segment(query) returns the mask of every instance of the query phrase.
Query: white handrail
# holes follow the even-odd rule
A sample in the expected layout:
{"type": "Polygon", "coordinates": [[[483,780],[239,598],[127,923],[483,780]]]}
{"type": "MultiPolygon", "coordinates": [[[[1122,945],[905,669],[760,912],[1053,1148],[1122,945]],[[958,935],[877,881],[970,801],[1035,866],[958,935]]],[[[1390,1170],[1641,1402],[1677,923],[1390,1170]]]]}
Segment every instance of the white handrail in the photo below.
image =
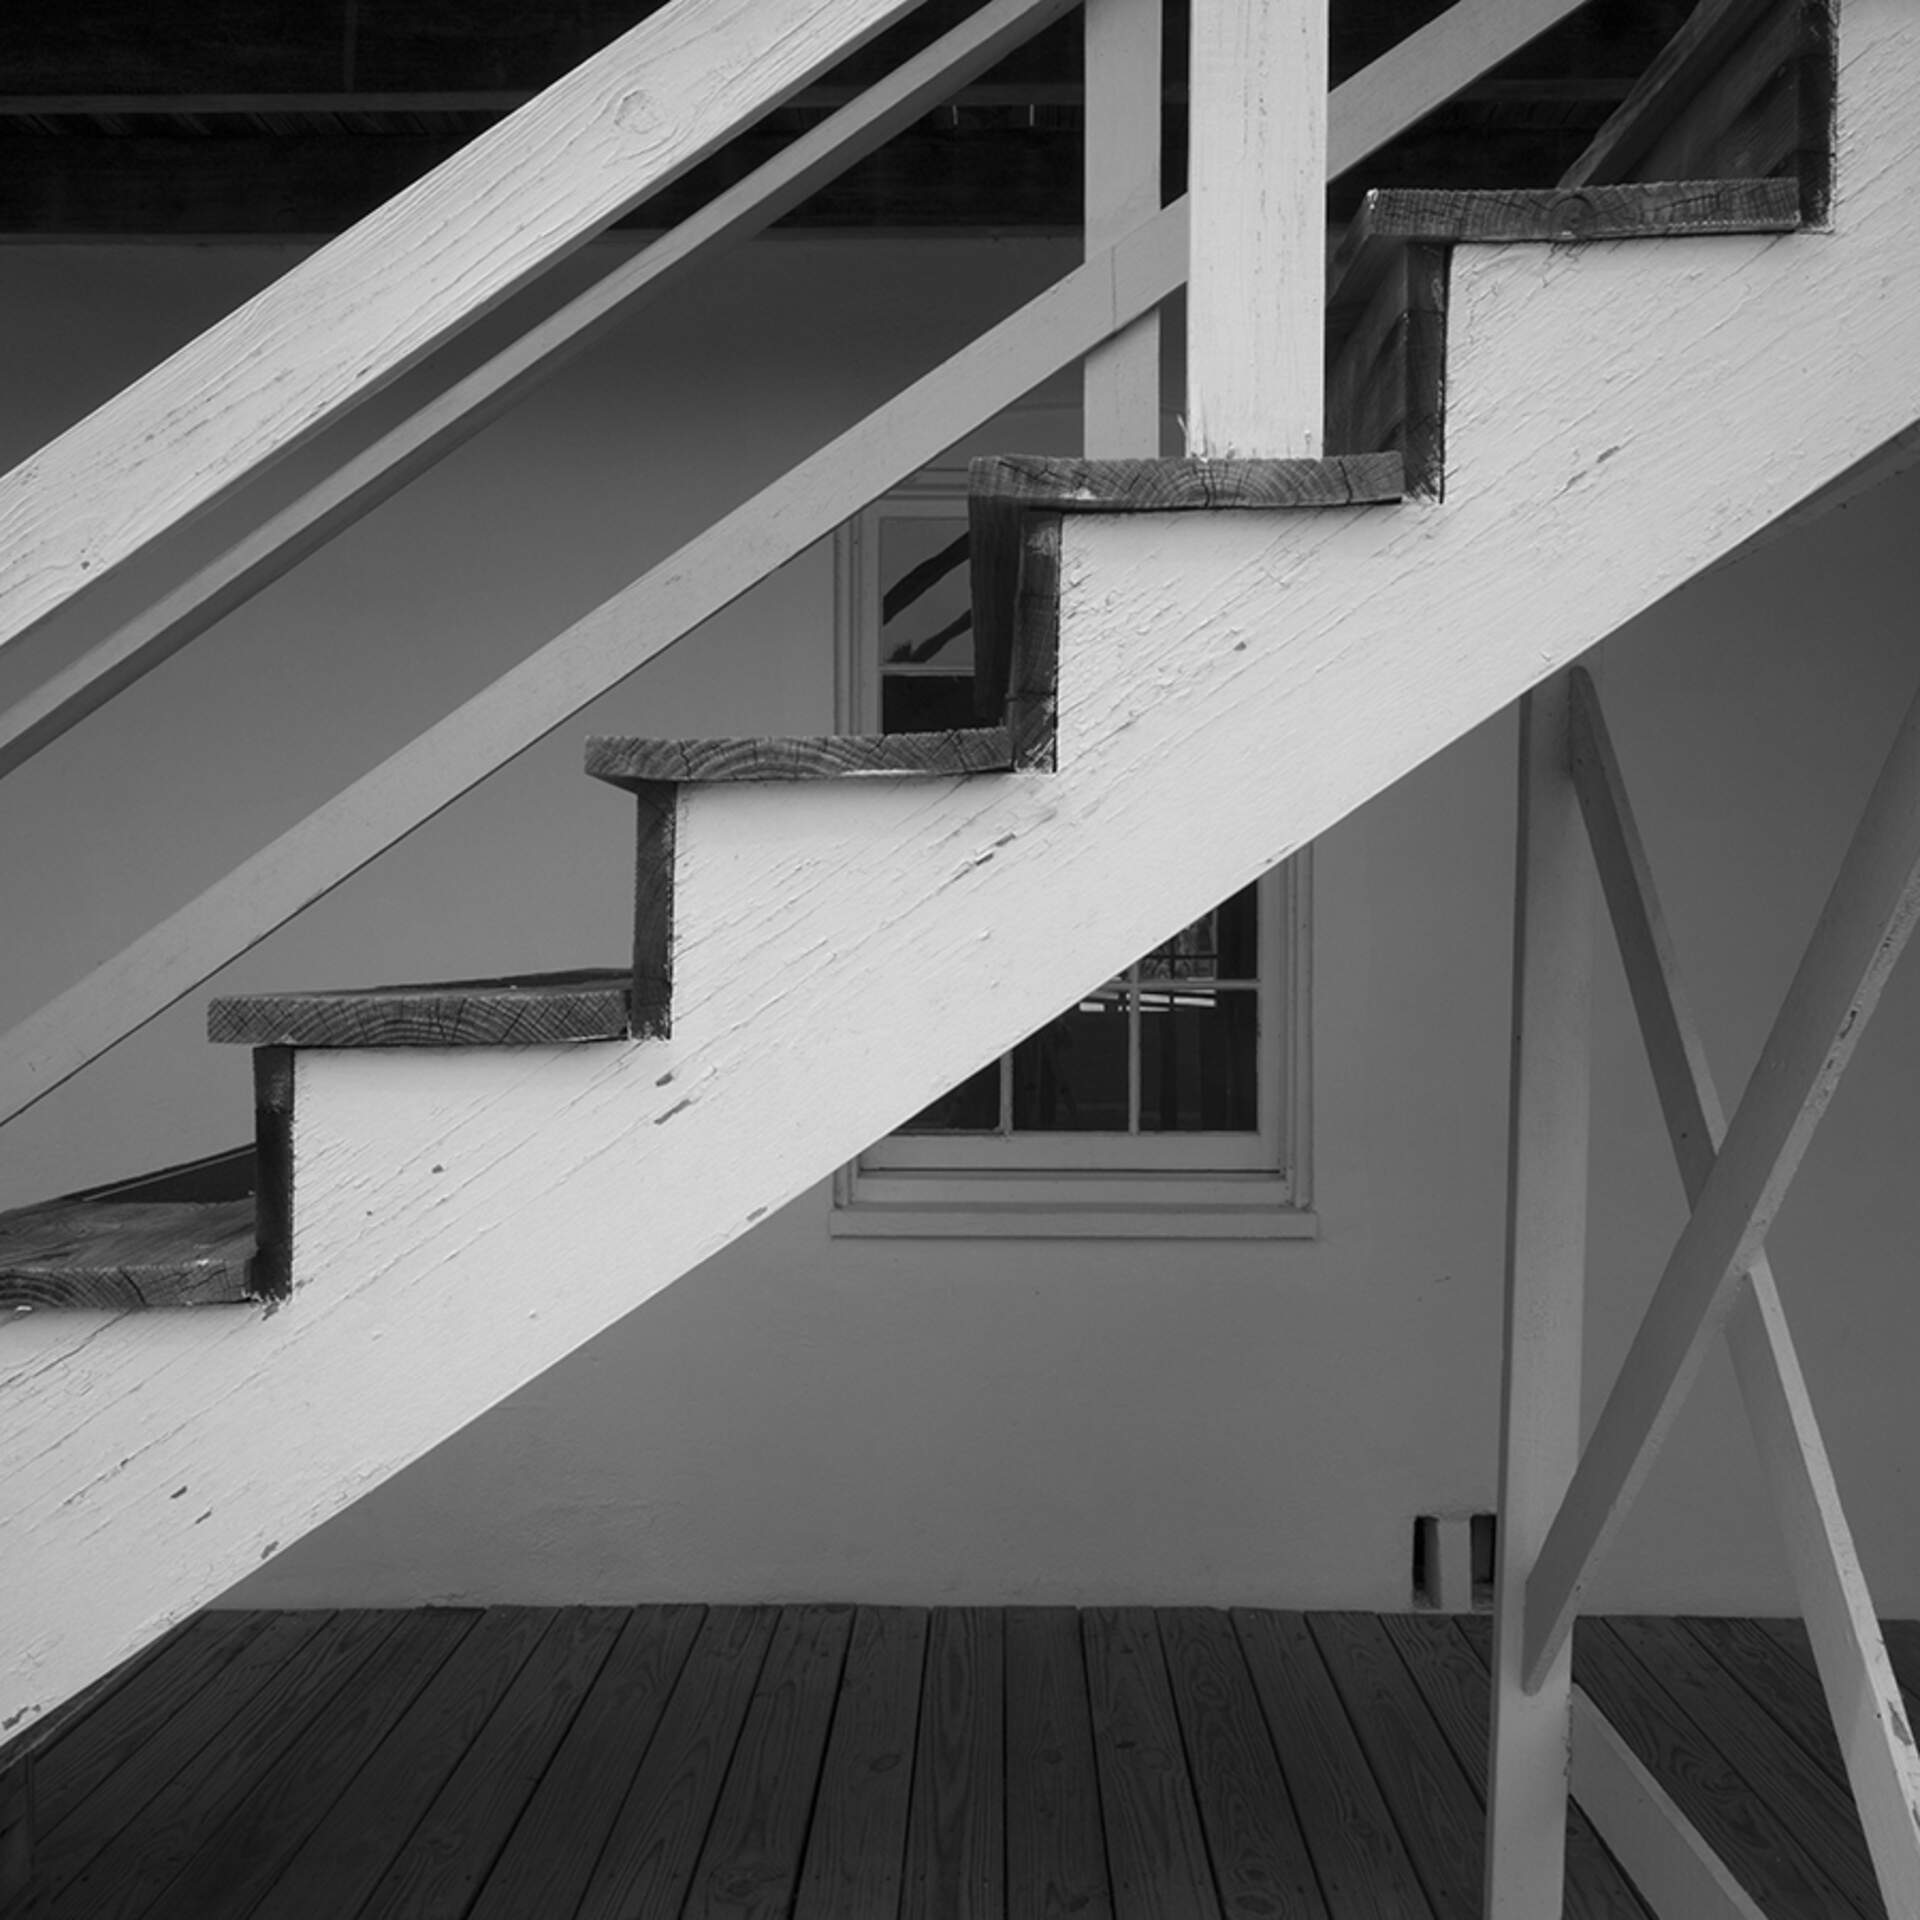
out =
{"type": "Polygon", "coordinates": [[[917,0],[672,0],[0,479],[0,647],[403,373],[429,352],[910,9],[917,0]]]}
{"type": "MultiPolygon", "coordinates": [[[[0,1123],[24,1110],[776,568],[1033,387],[1163,299],[1185,280],[1188,212],[1183,199],[1080,268],[582,620],[0,1039],[0,1123]]],[[[1329,101],[1329,176],[1343,171],[1578,6],[1583,0],[1459,0],[1451,10],[1336,90],[1329,101]]]]}

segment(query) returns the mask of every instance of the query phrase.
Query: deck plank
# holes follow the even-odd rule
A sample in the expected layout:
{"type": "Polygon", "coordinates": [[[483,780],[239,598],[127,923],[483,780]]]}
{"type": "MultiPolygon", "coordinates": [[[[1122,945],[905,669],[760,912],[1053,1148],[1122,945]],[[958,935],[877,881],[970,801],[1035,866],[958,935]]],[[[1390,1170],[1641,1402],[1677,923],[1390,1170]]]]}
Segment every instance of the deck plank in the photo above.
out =
{"type": "Polygon", "coordinates": [[[991,1608],[955,1608],[938,1610],[930,1621],[906,1851],[901,1920],[1001,1920],[1004,1913],[1004,1794],[1003,1615],[991,1608]]]}
{"type": "Polygon", "coordinates": [[[1800,1662],[1755,1620],[1693,1617],[1681,1623],[1834,1781],[1845,1784],[1845,1767],[1822,1685],[1811,1665],[1800,1662]]]}
{"type": "Polygon", "coordinates": [[[794,1907],[793,1920],[893,1920],[898,1912],[929,1616],[925,1609],[862,1607],[856,1614],[794,1907]]]}
{"type": "Polygon", "coordinates": [[[1855,1908],[1797,1845],[1786,1823],[1790,1814],[1769,1809],[1636,1662],[1604,1620],[1583,1619],[1575,1639],[1575,1678],[1764,1911],[1795,1916],[1795,1920],[1853,1920],[1855,1908]]]}
{"type": "Polygon", "coordinates": [[[849,1607],[804,1606],[783,1609],[712,1820],[683,1913],[683,1920],[786,1920],[800,1872],[808,1822],[823,1761],[853,1618],[849,1607]]]}
{"type": "Polygon", "coordinates": [[[1208,1609],[1168,1609],[1159,1614],[1162,1645],[1222,1912],[1228,1920],[1267,1920],[1276,1912],[1309,1920],[1325,1920],[1327,1908],[1231,1621],[1224,1612],[1208,1609]]]}
{"type": "Polygon", "coordinates": [[[1074,1609],[1057,1607],[1009,1609],[1004,1632],[1006,1691],[1006,1871],[1008,1920],[1113,1920],[1079,1617],[1074,1609]]]}
{"type": "Polygon", "coordinates": [[[1478,1920],[1483,1902],[1482,1810],[1436,1723],[1377,1618],[1350,1612],[1311,1615],[1309,1626],[1439,1920],[1478,1920]]]}
{"type": "Polygon", "coordinates": [[[227,1817],[200,1841],[184,1869],[150,1911],[145,1920],[243,1920],[477,1620],[475,1610],[424,1610],[401,1615],[394,1629],[227,1817]]]}
{"type": "Polygon", "coordinates": [[[361,1912],[366,1920],[462,1920],[610,1652],[625,1621],[624,1610],[607,1607],[565,1608],[539,1643],[361,1912]]]}
{"type": "MultiPolygon", "coordinates": [[[[1381,1619],[1483,1808],[1488,1794],[1491,1684],[1487,1668],[1449,1615],[1384,1615],[1381,1619]]],[[[1569,1801],[1564,1920],[1650,1920],[1646,1908],[1578,1805],[1569,1801]]]]}
{"type": "Polygon", "coordinates": [[[529,1914],[570,1916],[577,1907],[624,1798],[648,1750],[703,1618],[703,1610],[690,1605],[635,1608],[507,1844],[485,1881],[469,1920],[521,1920],[529,1914]]]}
{"type": "Polygon", "coordinates": [[[259,1632],[238,1634],[235,1653],[179,1700],[169,1715],[108,1778],[56,1824],[45,1820],[36,1846],[36,1880],[45,1895],[62,1894],[124,1831],[145,1831],[150,1806],[271,1680],[282,1663],[293,1657],[331,1617],[325,1613],[264,1615],[259,1632]]]}
{"type": "Polygon", "coordinates": [[[153,1658],[128,1671],[122,1683],[94,1698],[90,1709],[56,1732],[37,1756],[36,1787],[40,1832],[47,1836],[181,1709],[197,1697],[250,1640],[266,1629],[273,1615],[258,1611],[207,1612],[194,1619],[153,1658]]]}
{"type": "Polygon", "coordinates": [[[1884,1909],[1860,1822],[1848,1791],[1831,1780],[1700,1644],[1673,1621],[1623,1618],[1608,1623],[1620,1642],[1755,1793],[1771,1806],[1791,1809],[1795,1837],[1867,1920],[1884,1920],[1884,1909]]]}
{"type": "Polygon", "coordinates": [[[356,1779],[293,1856],[250,1920],[338,1920],[341,1915],[358,1913],[557,1616],[553,1608],[494,1607],[485,1611],[356,1779]]]}
{"type": "Polygon", "coordinates": [[[1432,1920],[1432,1911],[1302,1614],[1236,1609],[1232,1617],[1329,1907],[1339,1920],[1432,1920]]]}
{"type": "Polygon", "coordinates": [[[777,1610],[764,1607],[720,1606],[708,1611],[646,1755],[625,1797],[581,1902],[578,1920],[623,1920],[633,1914],[678,1915],[693,1873],[773,1636],[777,1610]]]}
{"type": "Polygon", "coordinates": [[[1150,1920],[1174,1912],[1212,1920],[1220,1913],[1199,1812],[1184,1762],[1180,1729],[1153,1612],[1143,1608],[1087,1610],[1082,1619],[1096,1763],[1105,1818],[1114,1911],[1119,1920],[1150,1920]]]}
{"type": "Polygon", "coordinates": [[[223,1819],[396,1628],[396,1614],[342,1611],[329,1617],[296,1652],[282,1662],[224,1727],[145,1809],[137,1826],[121,1833],[64,1892],[63,1903],[86,1920],[133,1920],[147,1911],[188,1863],[203,1836],[223,1819]]]}

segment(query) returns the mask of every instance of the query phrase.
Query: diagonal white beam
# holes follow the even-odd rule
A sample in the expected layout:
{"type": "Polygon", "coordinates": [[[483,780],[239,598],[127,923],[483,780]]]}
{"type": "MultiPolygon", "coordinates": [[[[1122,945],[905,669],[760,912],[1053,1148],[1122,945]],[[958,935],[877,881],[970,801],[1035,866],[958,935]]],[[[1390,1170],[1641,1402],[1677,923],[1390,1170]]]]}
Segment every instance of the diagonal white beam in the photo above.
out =
{"type": "Polygon", "coordinates": [[[1565,1640],[1594,1567],[1617,1533],[1710,1347],[1735,1304],[1735,1284],[1754,1262],[1802,1157],[1920,911],[1920,698],[1902,722],[1733,1122],[1667,1265],[1527,1585],[1526,1683],[1538,1686],[1565,1640]]]}
{"type": "MultiPolygon", "coordinates": [[[[0,1123],[39,1100],[568,718],[913,471],[1172,294],[1185,281],[1189,206],[1185,196],[1147,220],[622,590],[0,1038],[0,1123]]],[[[1329,174],[1341,172],[1579,5],[1583,0],[1458,0],[1454,7],[1334,91],[1329,104],[1329,174]]],[[[0,516],[0,563],[7,549],[0,516]]]]}
{"type": "MultiPolygon", "coordinates": [[[[1757,1253],[1728,1328],[1735,1367],[1780,1516],[1789,1559],[1877,1875],[1889,1912],[1920,1914],[1920,1763],[1767,1257],[1757,1253]]],[[[1688,1201],[1699,1202],[1725,1134],[1724,1114],[1681,982],[1653,876],[1596,692],[1584,670],[1572,675],[1571,751],[1573,775],[1688,1201]]]]}

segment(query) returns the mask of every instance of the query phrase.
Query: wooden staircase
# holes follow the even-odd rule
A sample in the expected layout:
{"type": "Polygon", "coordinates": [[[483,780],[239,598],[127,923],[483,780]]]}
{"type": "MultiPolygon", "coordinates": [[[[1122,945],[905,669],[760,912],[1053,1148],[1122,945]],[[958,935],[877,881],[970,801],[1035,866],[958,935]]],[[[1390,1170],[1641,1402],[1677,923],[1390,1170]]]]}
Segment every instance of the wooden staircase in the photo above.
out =
{"type": "MultiPolygon", "coordinates": [[[[97,1191],[0,1219],[0,1305],[23,1307],[0,1425],[11,1472],[0,1525],[33,1552],[9,1587],[2,1720],[30,1718],[551,1365],[1214,902],[1266,870],[1670,591],[1820,494],[1920,420],[1920,142],[1909,106],[1920,77],[1920,26],[1902,0],[1849,0],[1835,165],[1805,128],[1828,123],[1820,8],[1705,6],[1576,179],[1542,194],[1376,195],[1347,241],[1331,285],[1325,458],[981,462],[971,502],[982,724],[965,732],[863,739],[588,743],[587,771],[636,799],[635,952],[613,971],[214,1001],[210,1037],[259,1049],[254,1234],[244,1201],[97,1191]],[[1717,156],[1733,146],[1776,178],[1620,180],[1648,152],[1717,156]],[[1780,66],[1733,56],[1790,14],[1792,126],[1779,125],[1780,66]]],[[[1123,291],[1116,248],[1103,332],[1163,297],[1153,273],[1123,291]]],[[[17,1052],[30,1099],[59,1073],[46,1027],[17,1052]]],[[[425,784],[394,802],[397,834],[439,802],[425,784]]],[[[30,568],[23,618],[49,604],[51,571],[30,568]]]]}

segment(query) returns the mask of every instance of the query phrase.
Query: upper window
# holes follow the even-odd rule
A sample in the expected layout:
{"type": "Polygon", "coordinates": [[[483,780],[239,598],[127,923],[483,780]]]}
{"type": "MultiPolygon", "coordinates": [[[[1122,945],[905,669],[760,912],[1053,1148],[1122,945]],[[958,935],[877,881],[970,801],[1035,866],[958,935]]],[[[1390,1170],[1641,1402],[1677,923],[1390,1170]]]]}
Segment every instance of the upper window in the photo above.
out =
{"type": "MultiPolygon", "coordinates": [[[[1309,1232],[1303,1172],[1305,860],[1300,858],[1235,894],[926,1108],[842,1173],[834,1226],[841,1232],[1276,1234],[1309,1232]]],[[[842,530],[837,551],[840,725],[854,731],[926,731],[980,724],[974,710],[964,474],[935,473],[881,502],[842,530]]]]}

